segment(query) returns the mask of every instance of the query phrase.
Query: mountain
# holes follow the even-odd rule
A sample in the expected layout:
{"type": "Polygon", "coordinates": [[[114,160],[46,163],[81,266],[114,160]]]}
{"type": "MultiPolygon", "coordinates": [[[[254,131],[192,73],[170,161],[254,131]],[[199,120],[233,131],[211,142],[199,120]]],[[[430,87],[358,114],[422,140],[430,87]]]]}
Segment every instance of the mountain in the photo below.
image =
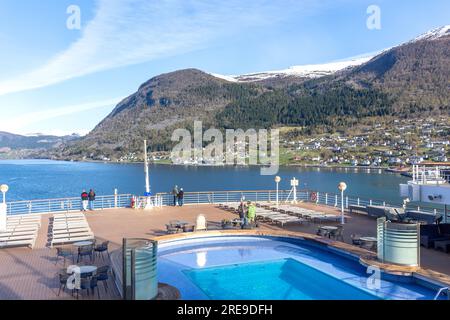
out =
{"type": "Polygon", "coordinates": [[[60,137],[56,136],[48,135],[37,134],[31,135],[19,135],[0,131],[0,148],[21,149],[49,149],[57,147],[67,142],[76,140],[80,138],[78,135],[73,135],[60,137]]]}
{"type": "Polygon", "coordinates": [[[416,112],[431,111],[435,109],[448,110],[450,103],[450,25],[428,32],[411,41],[383,52],[375,57],[367,63],[353,68],[348,73],[336,78],[340,81],[344,81],[356,87],[371,87],[387,93],[396,98],[395,110],[416,112]]]}
{"type": "Polygon", "coordinates": [[[87,135],[78,141],[64,145],[56,151],[57,156],[74,159],[101,159],[105,157],[115,159],[133,152],[141,152],[143,138],[149,140],[152,151],[169,150],[173,144],[170,139],[174,128],[192,129],[193,120],[202,120],[205,127],[213,126],[220,129],[233,128],[265,128],[282,125],[303,127],[306,132],[313,130],[327,132],[355,125],[363,119],[369,117],[424,117],[437,114],[450,115],[450,42],[449,25],[431,31],[410,41],[386,50],[372,57],[329,64],[293,67],[283,70],[236,76],[213,75],[196,69],[186,69],[156,76],[140,86],[136,92],[119,103],[110,114],[87,135]]]}
{"type": "Polygon", "coordinates": [[[61,137],[57,136],[40,134],[26,135],[19,135],[0,131],[0,159],[11,159],[34,158],[51,158],[52,151],[64,146],[65,145],[77,141],[81,137],[75,134],[61,137]]]}

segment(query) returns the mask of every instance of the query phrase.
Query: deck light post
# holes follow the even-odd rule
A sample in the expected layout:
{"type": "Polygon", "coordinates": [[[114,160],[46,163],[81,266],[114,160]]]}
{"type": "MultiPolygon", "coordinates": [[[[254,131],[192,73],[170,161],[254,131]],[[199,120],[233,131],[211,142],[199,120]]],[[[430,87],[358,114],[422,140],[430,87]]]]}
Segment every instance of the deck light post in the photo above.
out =
{"type": "Polygon", "coordinates": [[[297,189],[298,184],[299,186],[299,180],[298,180],[294,177],[293,177],[290,182],[292,187],[293,195],[293,203],[297,203],[297,193],[296,195],[297,189]]]}
{"type": "Polygon", "coordinates": [[[275,178],[276,186],[276,203],[278,209],[279,203],[279,182],[281,181],[281,177],[280,176],[276,176],[275,178]]]}
{"type": "Polygon", "coordinates": [[[341,224],[343,224],[345,223],[344,214],[344,191],[346,190],[347,186],[345,182],[340,182],[338,186],[339,191],[340,189],[341,195],[341,224]]]}
{"type": "Polygon", "coordinates": [[[3,196],[3,201],[0,205],[0,231],[6,231],[7,210],[6,198],[6,194],[9,189],[8,185],[4,184],[3,183],[0,187],[0,191],[2,192],[3,196]]]}

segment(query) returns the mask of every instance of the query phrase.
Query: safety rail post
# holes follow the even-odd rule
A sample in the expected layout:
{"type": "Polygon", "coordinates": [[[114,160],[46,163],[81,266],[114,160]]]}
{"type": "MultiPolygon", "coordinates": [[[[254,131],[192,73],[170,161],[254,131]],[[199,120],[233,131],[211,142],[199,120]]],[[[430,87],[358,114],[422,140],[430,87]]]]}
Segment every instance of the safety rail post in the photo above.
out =
{"type": "Polygon", "coordinates": [[[325,205],[328,205],[328,193],[325,193],[325,205]]]}
{"type": "Polygon", "coordinates": [[[333,206],[337,207],[338,203],[338,197],[339,196],[335,195],[335,205],[333,206]]]}

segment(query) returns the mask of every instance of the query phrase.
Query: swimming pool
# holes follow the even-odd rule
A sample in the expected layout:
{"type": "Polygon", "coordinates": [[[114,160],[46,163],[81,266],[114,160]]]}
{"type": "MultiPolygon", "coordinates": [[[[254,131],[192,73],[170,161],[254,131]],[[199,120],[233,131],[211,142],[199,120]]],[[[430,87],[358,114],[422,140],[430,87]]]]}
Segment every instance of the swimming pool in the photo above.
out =
{"type": "Polygon", "coordinates": [[[384,299],[433,299],[436,293],[435,288],[427,287],[420,284],[411,277],[382,277],[378,283],[374,279],[373,273],[359,263],[357,258],[340,253],[326,246],[318,245],[306,240],[279,237],[261,236],[213,236],[209,237],[173,240],[159,243],[158,274],[159,281],[172,285],[179,289],[182,299],[192,300],[201,299],[226,300],[312,300],[361,300],[384,299]]]}

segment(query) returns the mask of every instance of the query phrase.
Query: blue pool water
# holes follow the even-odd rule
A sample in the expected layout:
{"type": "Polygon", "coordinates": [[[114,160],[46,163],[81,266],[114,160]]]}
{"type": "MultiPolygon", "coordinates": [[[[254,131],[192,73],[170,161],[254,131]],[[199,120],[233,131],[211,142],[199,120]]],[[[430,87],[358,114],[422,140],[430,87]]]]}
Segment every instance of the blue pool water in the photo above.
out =
{"type": "Polygon", "coordinates": [[[210,299],[219,300],[232,300],[247,299],[251,291],[251,299],[262,300],[272,299],[279,300],[300,300],[321,299],[332,300],[339,299],[368,300],[377,299],[377,297],[330,276],[293,259],[289,258],[273,261],[247,263],[201,269],[187,270],[186,274],[210,299]]]}
{"type": "Polygon", "coordinates": [[[246,299],[263,300],[269,299],[278,300],[310,300],[327,300],[416,299],[433,299],[437,288],[425,287],[414,279],[406,277],[388,277],[382,276],[378,286],[374,286],[367,269],[359,263],[357,258],[340,253],[332,249],[314,244],[308,241],[275,237],[249,236],[222,236],[178,240],[160,243],[158,250],[158,273],[159,281],[175,286],[180,290],[181,298],[189,300],[205,299],[238,300],[246,299]]]}

